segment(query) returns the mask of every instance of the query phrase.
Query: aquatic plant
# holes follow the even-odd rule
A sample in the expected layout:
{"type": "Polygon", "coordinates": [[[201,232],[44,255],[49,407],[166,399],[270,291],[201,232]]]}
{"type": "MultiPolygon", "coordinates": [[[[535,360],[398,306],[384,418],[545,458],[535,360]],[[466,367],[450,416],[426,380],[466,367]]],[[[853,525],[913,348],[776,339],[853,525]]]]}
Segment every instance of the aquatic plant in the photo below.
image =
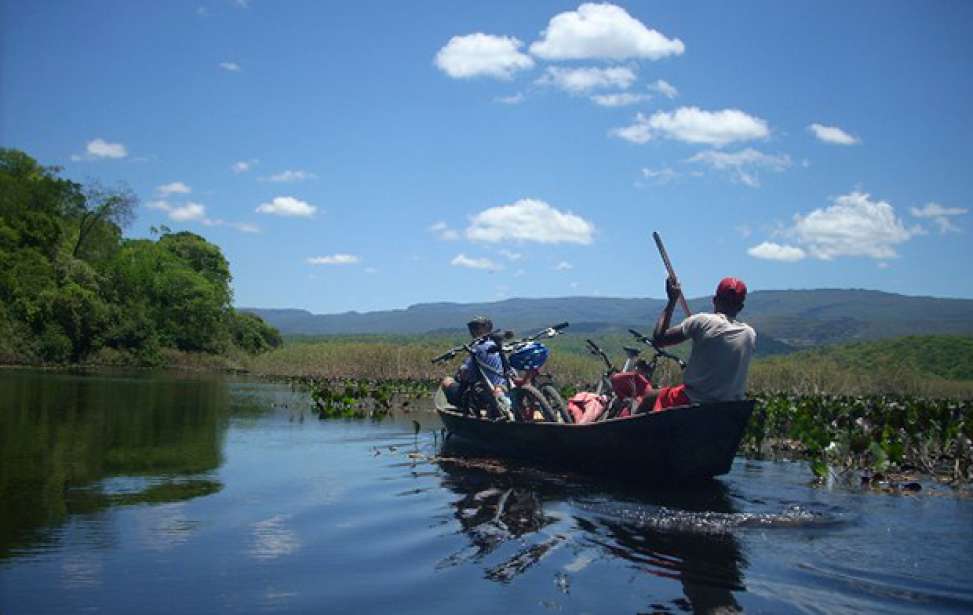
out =
{"type": "Polygon", "coordinates": [[[391,413],[396,404],[401,408],[407,407],[412,400],[430,396],[435,382],[404,379],[393,380],[345,379],[320,379],[312,377],[295,379],[294,384],[308,393],[320,418],[381,418],[391,413]]]}
{"type": "Polygon", "coordinates": [[[864,470],[868,480],[891,473],[923,472],[946,482],[967,482],[973,479],[973,412],[969,401],[900,396],[801,395],[785,393],[755,394],[756,406],[740,449],[746,454],[760,457],[799,456],[808,459],[812,473],[823,478],[833,471],[864,470]]]}

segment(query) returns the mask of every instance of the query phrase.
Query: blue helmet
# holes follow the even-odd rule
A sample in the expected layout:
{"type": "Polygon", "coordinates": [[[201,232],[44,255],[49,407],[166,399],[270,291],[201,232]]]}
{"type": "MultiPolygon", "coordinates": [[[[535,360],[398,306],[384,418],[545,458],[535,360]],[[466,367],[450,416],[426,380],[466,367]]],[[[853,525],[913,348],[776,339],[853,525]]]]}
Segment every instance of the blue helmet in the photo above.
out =
{"type": "Polygon", "coordinates": [[[542,344],[537,342],[531,342],[512,352],[509,356],[509,362],[511,366],[518,370],[531,369],[539,369],[546,361],[549,354],[549,349],[542,344]]]}

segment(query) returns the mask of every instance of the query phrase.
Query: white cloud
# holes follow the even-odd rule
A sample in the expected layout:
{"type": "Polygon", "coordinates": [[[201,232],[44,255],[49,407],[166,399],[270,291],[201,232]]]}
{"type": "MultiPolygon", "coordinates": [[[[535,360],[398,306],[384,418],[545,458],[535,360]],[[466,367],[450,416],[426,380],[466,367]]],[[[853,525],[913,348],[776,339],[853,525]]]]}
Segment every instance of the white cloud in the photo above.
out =
{"type": "Polygon", "coordinates": [[[593,89],[614,87],[615,88],[627,89],[638,78],[634,69],[627,67],[618,67],[598,68],[594,67],[572,68],[548,67],[542,77],[536,81],[541,85],[552,85],[568,92],[577,94],[586,92],[593,89]]]}
{"type": "Polygon", "coordinates": [[[249,223],[243,223],[235,222],[233,223],[228,223],[228,225],[235,229],[245,233],[259,233],[261,228],[257,225],[249,223]]]}
{"type": "Polygon", "coordinates": [[[198,203],[190,202],[180,205],[174,205],[164,200],[155,200],[146,204],[148,208],[166,212],[171,220],[180,222],[193,221],[198,221],[206,223],[212,222],[206,218],[205,206],[198,203]]]}
{"type": "Polygon", "coordinates": [[[97,138],[86,143],[85,155],[75,154],[71,156],[71,160],[76,161],[100,159],[108,158],[113,159],[125,158],[128,154],[126,147],[120,143],[114,143],[108,142],[100,138],[97,138]]]}
{"type": "Polygon", "coordinates": [[[307,258],[306,263],[314,265],[348,265],[360,262],[360,258],[355,255],[340,253],[335,253],[337,254],[326,256],[307,258]]]}
{"type": "Polygon", "coordinates": [[[166,197],[175,194],[187,194],[191,192],[191,188],[181,181],[178,181],[167,184],[158,186],[157,191],[161,196],[166,197]]]}
{"type": "Polygon", "coordinates": [[[491,271],[496,271],[502,268],[488,258],[471,258],[464,255],[466,254],[459,253],[450,263],[451,265],[461,267],[484,270],[491,271]]]}
{"type": "Polygon", "coordinates": [[[547,60],[610,59],[642,58],[656,60],[672,55],[681,55],[686,48],[679,39],[670,39],[655,30],[648,28],[622,8],[611,4],[599,4],[585,3],[576,10],[560,13],[551,19],[541,38],[530,46],[530,53],[547,60]]]}
{"type": "Polygon", "coordinates": [[[524,44],[514,37],[498,36],[479,33],[469,35],[452,37],[448,43],[437,52],[435,59],[436,66],[452,78],[468,78],[483,76],[509,80],[517,71],[529,69],[534,66],[534,59],[518,50],[524,44]]]}
{"type": "Polygon", "coordinates": [[[169,217],[176,221],[181,221],[204,220],[206,216],[205,206],[201,204],[192,202],[188,202],[183,205],[174,207],[169,212],[169,217]]]}
{"type": "Polygon", "coordinates": [[[642,113],[637,114],[635,123],[628,126],[614,129],[610,131],[611,135],[615,136],[627,141],[638,144],[643,144],[649,141],[653,138],[653,132],[649,124],[649,120],[642,113]]]}
{"type": "Polygon", "coordinates": [[[748,249],[747,253],[754,257],[762,259],[789,262],[793,262],[804,259],[806,255],[805,251],[798,247],[787,245],[783,245],[772,242],[764,242],[748,249]]]}
{"type": "Polygon", "coordinates": [[[652,96],[648,95],[629,93],[617,93],[613,94],[597,95],[591,96],[591,100],[600,106],[609,107],[615,107],[626,106],[649,100],[652,96]]]}
{"type": "Polygon", "coordinates": [[[640,113],[636,116],[635,123],[629,126],[613,130],[611,134],[635,143],[644,143],[655,137],[660,136],[689,143],[710,145],[720,147],[736,141],[743,141],[766,138],[770,133],[767,123],[762,119],[747,114],[737,109],[726,109],[714,112],[702,110],[696,107],[682,107],[673,112],[657,112],[648,117],[640,113]]]}
{"type": "Polygon", "coordinates": [[[167,212],[169,218],[175,221],[196,221],[206,226],[226,226],[245,233],[260,233],[260,227],[251,223],[237,222],[228,222],[218,218],[210,218],[206,216],[205,206],[197,203],[189,203],[180,206],[172,205],[165,201],[158,200],[148,203],[147,207],[167,212]]]}
{"type": "Polygon", "coordinates": [[[288,196],[279,196],[274,198],[271,202],[261,204],[256,210],[258,213],[262,213],[276,215],[291,217],[309,217],[313,216],[317,209],[317,207],[301,200],[288,196]]]}
{"type": "Polygon", "coordinates": [[[681,175],[670,167],[663,167],[665,168],[657,169],[643,168],[641,171],[642,177],[653,180],[658,184],[667,184],[681,175]]]}
{"type": "Polygon", "coordinates": [[[505,249],[500,250],[500,254],[507,258],[508,260],[513,261],[517,261],[521,259],[523,255],[520,253],[518,253],[505,249]]]}
{"type": "Polygon", "coordinates": [[[651,91],[659,93],[671,99],[678,95],[678,89],[662,79],[648,85],[647,88],[651,91]]]}
{"type": "Polygon", "coordinates": [[[836,198],[831,206],[813,211],[805,216],[795,215],[795,224],[790,233],[803,244],[810,255],[823,260],[830,260],[842,256],[863,256],[883,260],[897,257],[895,246],[920,233],[919,228],[907,229],[896,215],[893,207],[885,201],[872,201],[869,194],[856,191],[836,198]]]}
{"type": "Polygon", "coordinates": [[[428,231],[437,235],[439,239],[449,241],[459,240],[460,236],[458,231],[449,227],[445,222],[439,221],[428,227],[428,231]]]}
{"type": "Polygon", "coordinates": [[[232,72],[238,72],[242,70],[239,64],[232,62],[219,62],[219,67],[225,70],[232,72]]]}
{"type": "Polygon", "coordinates": [[[316,178],[317,176],[313,173],[301,170],[285,170],[281,172],[267,177],[258,178],[262,181],[281,183],[292,183],[316,178]]]}
{"type": "Polygon", "coordinates": [[[167,201],[161,200],[154,200],[146,203],[146,208],[164,211],[168,211],[171,207],[167,201]]]}
{"type": "Polygon", "coordinates": [[[859,139],[849,134],[840,128],[832,126],[828,126],[816,123],[814,123],[808,126],[808,130],[812,132],[818,140],[828,143],[842,145],[852,145],[860,143],[859,139]]]}
{"type": "Polygon", "coordinates": [[[513,95],[500,97],[496,97],[494,100],[499,103],[511,105],[519,104],[525,100],[525,96],[521,93],[518,93],[513,95]]]}
{"type": "Polygon", "coordinates": [[[967,209],[954,207],[945,207],[937,203],[931,202],[920,208],[910,207],[910,212],[913,217],[924,219],[929,219],[937,225],[940,234],[953,233],[962,231],[957,225],[952,222],[951,218],[969,213],[967,209]]]}
{"type": "Polygon", "coordinates": [[[247,172],[251,170],[253,166],[257,164],[258,161],[255,159],[251,159],[251,160],[235,162],[231,167],[231,169],[235,174],[239,174],[247,172]]]}
{"type": "Polygon", "coordinates": [[[563,272],[564,271],[568,271],[574,268],[572,264],[566,261],[561,261],[553,268],[557,271],[563,272]]]}
{"type": "Polygon", "coordinates": [[[594,225],[586,220],[574,214],[561,212],[544,201],[532,199],[522,199],[512,204],[497,206],[485,210],[475,215],[466,231],[466,236],[471,240],[492,242],[507,241],[529,241],[543,243],[565,243],[591,244],[594,232],[594,225]]]}
{"type": "Polygon", "coordinates": [[[729,170],[733,179],[751,187],[759,187],[759,178],[756,173],[755,169],[764,168],[776,171],[782,171],[790,167],[792,163],[788,155],[768,155],[751,148],[747,148],[734,153],[711,150],[700,152],[688,159],[688,162],[693,162],[705,164],[716,170],[729,170]]]}

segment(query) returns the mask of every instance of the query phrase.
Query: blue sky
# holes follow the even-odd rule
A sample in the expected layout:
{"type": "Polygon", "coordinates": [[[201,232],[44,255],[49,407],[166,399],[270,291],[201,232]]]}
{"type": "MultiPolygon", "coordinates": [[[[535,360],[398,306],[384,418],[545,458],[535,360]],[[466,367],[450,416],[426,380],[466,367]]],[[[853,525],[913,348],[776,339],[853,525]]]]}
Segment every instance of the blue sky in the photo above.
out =
{"type": "Polygon", "coordinates": [[[919,295],[972,297],[973,176],[970,165],[973,136],[973,4],[965,2],[743,3],[411,2],[16,2],[0,1],[0,146],[19,148],[76,180],[125,181],[142,200],[130,237],[148,236],[152,225],[195,231],[221,246],[232,266],[236,305],[301,308],[321,313],[396,308],[420,302],[584,295],[663,297],[664,271],[649,236],[662,233],[688,296],[707,295],[722,275],[741,276],[752,289],[855,287],[919,295]]]}

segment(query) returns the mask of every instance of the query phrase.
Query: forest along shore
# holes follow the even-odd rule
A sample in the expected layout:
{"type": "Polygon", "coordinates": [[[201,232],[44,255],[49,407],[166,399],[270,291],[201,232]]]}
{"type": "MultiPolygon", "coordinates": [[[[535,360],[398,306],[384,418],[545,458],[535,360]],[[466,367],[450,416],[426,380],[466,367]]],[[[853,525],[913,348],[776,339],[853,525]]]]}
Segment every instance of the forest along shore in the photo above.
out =
{"type": "Polygon", "coordinates": [[[152,228],[153,239],[125,239],[121,233],[134,220],[138,199],[125,185],[108,188],[94,181],[85,185],[61,178],[57,167],[43,167],[24,152],[0,148],[0,324],[0,363],[40,365],[193,365],[223,367],[238,365],[248,357],[281,345],[281,334],[255,315],[233,310],[230,268],[219,247],[190,232],[172,232],[168,227],[152,228]]]}

